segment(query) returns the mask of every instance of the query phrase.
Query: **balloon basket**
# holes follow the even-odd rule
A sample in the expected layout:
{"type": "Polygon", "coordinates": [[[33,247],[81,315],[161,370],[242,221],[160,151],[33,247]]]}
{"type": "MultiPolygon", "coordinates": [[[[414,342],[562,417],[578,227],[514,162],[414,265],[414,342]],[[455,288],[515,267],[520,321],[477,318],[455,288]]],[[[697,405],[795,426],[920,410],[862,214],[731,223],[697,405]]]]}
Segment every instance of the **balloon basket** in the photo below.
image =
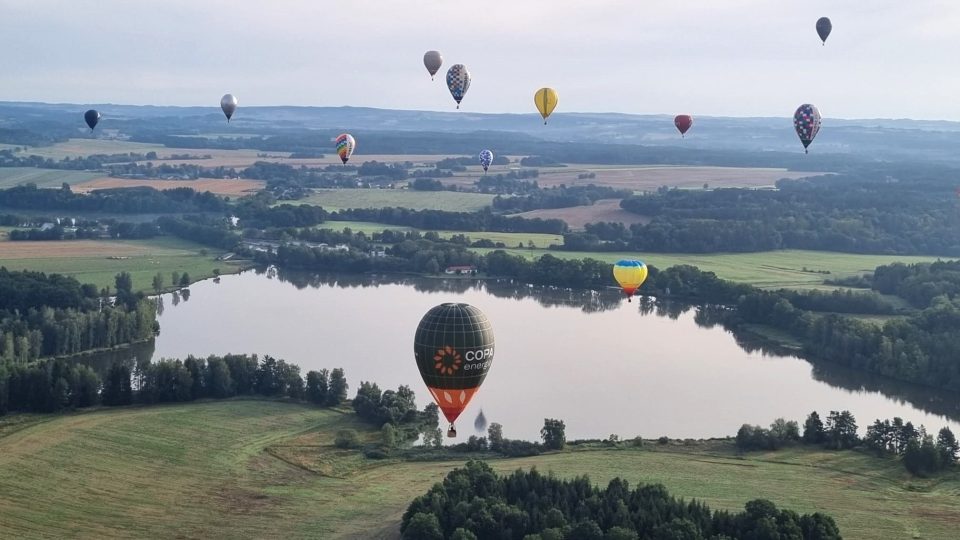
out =
{"type": "Polygon", "coordinates": [[[457,436],[457,432],[455,426],[451,423],[448,430],[447,435],[448,438],[454,438],[457,436]]]}

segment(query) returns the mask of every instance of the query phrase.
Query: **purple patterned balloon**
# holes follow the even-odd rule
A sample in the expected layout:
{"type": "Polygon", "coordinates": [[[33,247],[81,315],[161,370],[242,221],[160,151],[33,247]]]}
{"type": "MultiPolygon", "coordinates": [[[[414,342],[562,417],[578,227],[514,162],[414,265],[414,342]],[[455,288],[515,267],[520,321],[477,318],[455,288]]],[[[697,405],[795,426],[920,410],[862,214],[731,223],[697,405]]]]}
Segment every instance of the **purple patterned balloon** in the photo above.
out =
{"type": "Polygon", "coordinates": [[[796,111],[794,115],[794,126],[799,138],[805,149],[806,154],[808,147],[816,136],[821,126],[821,116],[819,111],[816,106],[809,104],[802,104],[796,111]]]}

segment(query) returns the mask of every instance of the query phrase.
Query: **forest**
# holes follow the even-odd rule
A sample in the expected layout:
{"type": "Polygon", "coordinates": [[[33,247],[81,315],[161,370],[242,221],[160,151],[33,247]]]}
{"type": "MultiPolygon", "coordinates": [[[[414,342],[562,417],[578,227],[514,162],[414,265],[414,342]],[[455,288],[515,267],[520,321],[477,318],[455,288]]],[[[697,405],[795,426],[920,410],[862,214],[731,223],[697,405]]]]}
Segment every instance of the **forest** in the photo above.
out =
{"type": "Polygon", "coordinates": [[[37,272],[11,272],[0,266],[0,361],[26,363],[40,358],[72,355],[86,351],[109,348],[152,338],[158,330],[155,302],[133,293],[129,274],[122,273],[117,276],[116,301],[111,305],[104,292],[98,292],[93,285],[80,285],[77,280],[56,274],[47,275],[37,272]]]}
{"type": "Polygon", "coordinates": [[[542,474],[535,470],[518,470],[509,475],[498,475],[483,461],[468,461],[464,467],[455,469],[426,493],[414,499],[404,514],[401,526],[402,538],[412,540],[449,538],[459,540],[481,539],[528,540],[636,540],[640,538],[662,540],[708,538],[791,538],[817,540],[840,539],[842,534],[831,516],[820,513],[800,515],[792,511],[779,509],[769,501],[759,499],[747,502],[743,512],[714,511],[698,500],[687,501],[673,497],[662,485],[639,485],[632,488],[623,478],[613,478],[604,489],[593,485],[586,476],[568,480],[542,474]]]}
{"type": "Polygon", "coordinates": [[[623,199],[621,206],[628,211],[652,218],[647,225],[635,224],[628,228],[612,226],[588,230],[592,237],[578,239],[577,247],[611,251],[631,250],[668,252],[747,252],[780,249],[802,249],[836,251],[852,253],[917,254],[960,256],[960,205],[956,193],[959,178],[955,169],[929,166],[917,169],[892,164],[881,167],[867,168],[856,173],[834,174],[796,180],[779,180],[776,190],[739,189],[691,190],[662,189],[655,193],[623,199]]]}

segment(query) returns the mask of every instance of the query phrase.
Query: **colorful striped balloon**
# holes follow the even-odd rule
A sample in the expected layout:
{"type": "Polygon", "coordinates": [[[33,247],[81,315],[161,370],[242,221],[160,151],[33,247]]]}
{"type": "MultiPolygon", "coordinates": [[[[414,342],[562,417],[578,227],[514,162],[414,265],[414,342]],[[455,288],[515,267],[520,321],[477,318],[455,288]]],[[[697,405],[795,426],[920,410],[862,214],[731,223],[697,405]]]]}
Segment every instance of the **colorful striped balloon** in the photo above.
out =
{"type": "Polygon", "coordinates": [[[335,140],[335,144],[336,150],[343,163],[346,164],[354,151],[356,144],[354,137],[349,134],[345,133],[338,136],[335,140]]]}

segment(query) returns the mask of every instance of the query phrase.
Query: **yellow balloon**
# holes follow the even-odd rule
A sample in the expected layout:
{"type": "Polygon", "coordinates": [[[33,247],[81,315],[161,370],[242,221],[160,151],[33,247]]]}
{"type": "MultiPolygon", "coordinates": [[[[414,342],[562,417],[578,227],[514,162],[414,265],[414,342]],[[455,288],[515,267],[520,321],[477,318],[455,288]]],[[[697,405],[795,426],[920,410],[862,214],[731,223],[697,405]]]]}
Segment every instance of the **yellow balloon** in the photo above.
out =
{"type": "Polygon", "coordinates": [[[614,264],[613,269],[614,278],[623,289],[629,300],[646,279],[648,274],[648,268],[643,262],[635,260],[621,260],[614,264]]]}
{"type": "Polygon", "coordinates": [[[546,119],[555,109],[558,103],[558,94],[554,89],[545,87],[540,89],[535,93],[534,100],[537,108],[544,120],[544,124],[546,124],[546,119]]]}

